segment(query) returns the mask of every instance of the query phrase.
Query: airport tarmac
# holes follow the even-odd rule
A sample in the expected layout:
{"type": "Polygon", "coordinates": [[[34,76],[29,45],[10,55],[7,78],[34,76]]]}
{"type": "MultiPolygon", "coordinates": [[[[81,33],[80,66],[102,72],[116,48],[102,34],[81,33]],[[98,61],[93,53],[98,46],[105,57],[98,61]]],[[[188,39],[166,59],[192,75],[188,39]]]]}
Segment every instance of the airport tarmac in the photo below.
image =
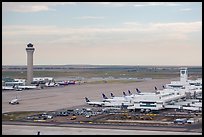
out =
{"type": "MultiPolygon", "coordinates": [[[[162,89],[162,85],[169,83],[173,80],[177,80],[178,78],[173,79],[154,79],[146,81],[141,82],[125,83],[113,83],[91,84],[72,85],[61,87],[52,87],[40,90],[34,90],[12,91],[2,91],[2,113],[6,112],[23,111],[54,111],[58,109],[67,108],[86,104],[84,97],[88,97],[90,100],[97,101],[102,100],[102,96],[101,93],[105,93],[109,98],[111,92],[116,96],[122,96],[123,91],[131,90],[134,94],[137,87],[143,92],[154,92],[155,85],[158,89],[162,89]],[[17,96],[20,100],[20,104],[16,105],[10,105],[8,102],[17,96]]],[[[97,128],[77,127],[51,126],[17,125],[12,125],[2,124],[2,134],[5,135],[36,135],[38,131],[41,131],[41,135],[120,135],[153,135],[151,134],[160,135],[165,135],[163,134],[170,135],[201,135],[202,133],[194,132],[188,131],[190,132],[182,132],[184,131],[179,132],[176,130],[168,131],[170,130],[160,131],[154,131],[154,129],[143,130],[121,129],[111,129],[97,128]]]]}
{"type": "Polygon", "coordinates": [[[102,97],[101,93],[105,93],[109,98],[111,92],[116,96],[122,96],[122,92],[130,90],[134,93],[135,93],[135,89],[138,88],[143,92],[154,92],[154,88],[156,85],[158,89],[162,89],[162,85],[164,85],[168,83],[173,80],[177,80],[180,78],[176,78],[172,79],[154,79],[140,82],[122,83],[112,83],[92,84],[70,85],[69,86],[61,87],[51,87],[44,89],[38,90],[34,90],[12,91],[2,91],[2,113],[6,112],[23,111],[53,111],[59,109],[71,107],[81,105],[86,105],[84,97],[88,97],[91,101],[98,101],[102,100],[102,97]],[[16,105],[10,105],[9,103],[12,99],[16,98],[16,95],[19,100],[20,104],[16,105]]]}
{"type": "Polygon", "coordinates": [[[202,133],[188,132],[182,132],[160,131],[134,130],[115,129],[104,129],[86,128],[82,128],[64,127],[59,127],[41,126],[33,126],[15,125],[2,125],[2,135],[37,135],[38,131],[40,131],[40,135],[202,135],[202,133]]]}

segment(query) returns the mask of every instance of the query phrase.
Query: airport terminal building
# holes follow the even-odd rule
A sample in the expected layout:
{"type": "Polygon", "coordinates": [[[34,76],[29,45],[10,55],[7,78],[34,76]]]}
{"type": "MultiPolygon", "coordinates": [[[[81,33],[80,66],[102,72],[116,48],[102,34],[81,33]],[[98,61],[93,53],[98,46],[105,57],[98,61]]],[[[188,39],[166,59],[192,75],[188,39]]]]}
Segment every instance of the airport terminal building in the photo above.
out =
{"type": "Polygon", "coordinates": [[[132,106],[127,107],[127,109],[132,110],[140,109],[141,110],[159,110],[167,108],[184,109],[201,111],[202,109],[202,103],[200,103],[202,100],[201,93],[202,95],[202,79],[196,80],[188,80],[187,72],[187,68],[180,70],[180,81],[171,82],[170,84],[166,84],[166,88],[162,90],[158,90],[154,93],[150,94],[139,94],[134,97],[132,106]],[[198,100],[191,101],[189,105],[189,102],[184,102],[187,100],[185,99],[190,99],[193,98],[198,100]],[[192,103],[195,104],[200,104],[198,105],[192,105],[192,103]],[[180,103],[183,102],[182,104],[180,103]]]}

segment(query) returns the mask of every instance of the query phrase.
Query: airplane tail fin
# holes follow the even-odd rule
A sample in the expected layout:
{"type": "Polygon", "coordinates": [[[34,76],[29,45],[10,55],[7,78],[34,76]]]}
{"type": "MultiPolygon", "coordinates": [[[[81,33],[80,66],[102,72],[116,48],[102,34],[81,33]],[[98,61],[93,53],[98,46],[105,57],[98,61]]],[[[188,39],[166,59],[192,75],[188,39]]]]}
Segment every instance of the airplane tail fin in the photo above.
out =
{"type": "Polygon", "coordinates": [[[88,102],[90,102],[90,100],[86,97],[85,96],[85,101],[88,102]]]}
{"type": "Polygon", "coordinates": [[[136,91],[138,94],[142,92],[137,88],[136,87],[136,91]]]}
{"type": "Polygon", "coordinates": [[[129,89],[128,91],[129,95],[132,95],[131,91],[129,89]]]}
{"type": "Polygon", "coordinates": [[[125,92],[122,93],[124,94],[122,95],[127,96],[125,92]]]}
{"type": "Polygon", "coordinates": [[[112,92],[111,94],[110,92],[111,96],[111,97],[115,97],[112,92]]]}
{"type": "Polygon", "coordinates": [[[102,93],[103,99],[108,99],[104,93],[102,93]]]}

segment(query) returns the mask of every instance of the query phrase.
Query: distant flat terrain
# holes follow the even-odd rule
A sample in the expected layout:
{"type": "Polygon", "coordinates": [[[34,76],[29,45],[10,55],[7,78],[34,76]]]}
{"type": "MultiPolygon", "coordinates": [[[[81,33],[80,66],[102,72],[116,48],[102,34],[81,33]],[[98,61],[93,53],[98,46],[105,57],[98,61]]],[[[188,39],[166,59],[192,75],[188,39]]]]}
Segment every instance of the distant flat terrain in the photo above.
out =
{"type": "MultiPolygon", "coordinates": [[[[74,78],[79,80],[85,78],[99,77],[106,78],[159,78],[171,78],[178,77],[179,75],[179,71],[181,67],[175,66],[129,66],[99,65],[46,65],[34,65],[33,71],[34,71],[33,77],[54,77],[54,79],[58,79],[62,77],[67,78],[74,78]]],[[[21,78],[25,78],[26,80],[27,72],[27,66],[2,66],[2,77],[21,78]]],[[[194,75],[202,77],[202,66],[200,67],[188,67],[188,69],[189,75],[194,76],[194,75]]]]}

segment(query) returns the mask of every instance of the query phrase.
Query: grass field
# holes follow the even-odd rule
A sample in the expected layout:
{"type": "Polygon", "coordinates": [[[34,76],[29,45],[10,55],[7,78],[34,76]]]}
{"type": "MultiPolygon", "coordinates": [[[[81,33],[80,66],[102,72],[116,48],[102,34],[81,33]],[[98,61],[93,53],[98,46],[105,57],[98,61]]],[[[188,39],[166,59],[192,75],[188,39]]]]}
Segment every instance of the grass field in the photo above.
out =
{"type": "Polygon", "coordinates": [[[11,112],[2,114],[2,121],[7,121],[12,120],[10,121],[21,120],[22,118],[26,118],[25,117],[30,115],[39,114],[43,112],[38,112],[32,111],[34,112],[30,111],[32,112],[28,111],[24,112],[25,111],[21,112],[11,112]]]}
{"type": "MultiPolygon", "coordinates": [[[[119,71],[34,71],[33,76],[36,77],[52,77],[56,78],[61,77],[80,77],[89,78],[96,77],[100,77],[107,78],[105,77],[123,78],[157,78],[155,79],[164,78],[170,78],[179,77],[179,73],[171,72],[137,72],[119,71]]],[[[2,77],[19,78],[27,79],[26,78],[27,74],[26,71],[2,71],[2,77]]]]}
{"type": "MultiPolygon", "coordinates": [[[[177,67],[162,67],[150,66],[148,67],[140,66],[141,67],[135,66],[134,67],[128,66],[79,66],[74,66],[39,66],[37,70],[37,68],[35,68],[33,73],[33,77],[53,77],[56,81],[72,79],[73,80],[83,80],[89,83],[95,84],[96,83],[119,83],[130,82],[135,81],[134,78],[140,79],[144,78],[159,79],[166,79],[177,78],[180,76],[179,71],[180,69],[177,67]],[[132,80],[128,79],[132,77],[132,80]]],[[[2,78],[8,77],[12,78],[16,78],[27,79],[27,70],[25,66],[24,68],[17,65],[15,69],[15,67],[8,69],[10,67],[3,67],[2,70],[2,78]]],[[[202,77],[202,67],[189,67],[188,70],[188,75],[192,78],[202,77]]]]}

